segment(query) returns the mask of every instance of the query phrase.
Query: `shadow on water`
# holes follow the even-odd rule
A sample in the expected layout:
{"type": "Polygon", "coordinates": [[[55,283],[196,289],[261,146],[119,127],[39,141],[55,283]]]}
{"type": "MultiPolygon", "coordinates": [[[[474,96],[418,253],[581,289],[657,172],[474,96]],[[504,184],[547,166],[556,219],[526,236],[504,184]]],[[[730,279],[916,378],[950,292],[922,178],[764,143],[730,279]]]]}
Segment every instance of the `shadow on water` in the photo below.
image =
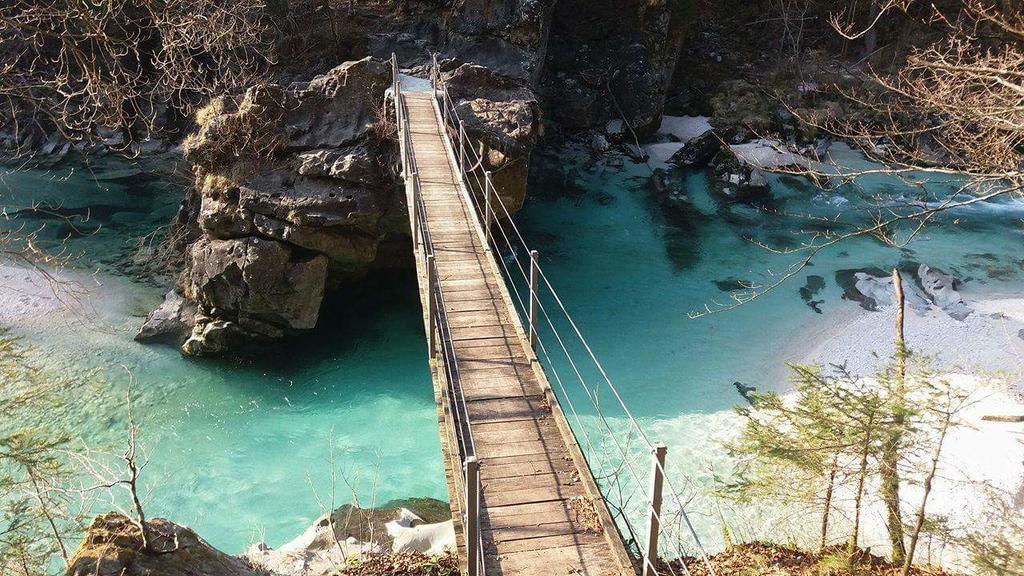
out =
{"type": "Polygon", "coordinates": [[[384,338],[401,336],[403,347],[422,345],[423,361],[426,367],[426,344],[422,325],[420,304],[414,271],[410,269],[374,271],[358,282],[329,291],[324,298],[316,329],[273,345],[273,354],[257,353],[249,356],[230,359],[196,358],[193,363],[209,366],[214,370],[240,368],[261,372],[278,379],[289,379],[300,372],[305,380],[317,375],[310,373],[310,368],[347,356],[358,354],[360,349],[372,346],[384,338]],[[384,317],[388,318],[387,334],[382,334],[381,325],[384,317]]]}

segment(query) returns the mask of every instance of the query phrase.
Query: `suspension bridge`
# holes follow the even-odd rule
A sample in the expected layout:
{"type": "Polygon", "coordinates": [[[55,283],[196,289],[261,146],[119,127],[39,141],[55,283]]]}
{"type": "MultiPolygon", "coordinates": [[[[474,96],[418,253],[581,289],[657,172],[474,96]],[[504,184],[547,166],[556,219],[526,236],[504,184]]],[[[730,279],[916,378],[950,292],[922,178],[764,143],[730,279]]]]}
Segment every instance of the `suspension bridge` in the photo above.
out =
{"type": "Polygon", "coordinates": [[[602,576],[690,574],[686,559],[700,558],[710,575],[714,573],[679,496],[665,475],[665,447],[652,443],[638,425],[545,274],[538,253],[529,248],[483,166],[477,143],[470,141],[434,59],[428,90],[404,86],[396,58],[392,55],[392,95],[397,123],[401,160],[453,519],[463,574],[567,574],[602,576]],[[599,389],[610,390],[626,417],[614,423],[596,410],[586,423],[565,388],[576,382],[597,409],[599,389]],[[569,408],[564,410],[548,372],[569,408]],[[640,502],[640,520],[628,511],[640,502]],[[597,374],[598,382],[588,382],[587,374],[597,374]]]}

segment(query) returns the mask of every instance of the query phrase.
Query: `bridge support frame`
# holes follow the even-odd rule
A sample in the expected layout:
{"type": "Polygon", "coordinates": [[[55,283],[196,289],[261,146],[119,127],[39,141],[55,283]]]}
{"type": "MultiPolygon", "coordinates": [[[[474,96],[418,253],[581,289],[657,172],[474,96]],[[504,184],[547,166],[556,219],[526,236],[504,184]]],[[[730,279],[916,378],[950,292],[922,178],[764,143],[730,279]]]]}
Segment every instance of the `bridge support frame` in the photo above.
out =
{"type": "Polygon", "coordinates": [[[411,174],[411,181],[413,182],[412,191],[412,204],[409,208],[411,213],[412,228],[412,232],[414,243],[414,250],[420,249],[421,245],[421,239],[419,217],[419,199],[415,182],[416,182],[417,174],[414,169],[411,174]]]}
{"type": "Polygon", "coordinates": [[[426,300],[428,323],[428,354],[431,359],[435,359],[437,348],[437,342],[435,334],[437,326],[436,317],[436,310],[437,306],[436,295],[436,269],[435,256],[432,254],[426,254],[427,281],[427,296],[426,300]]]}
{"type": "Polygon", "coordinates": [[[468,572],[468,576],[477,576],[482,573],[480,569],[480,560],[481,556],[479,547],[480,539],[479,502],[480,483],[479,478],[479,462],[475,456],[468,456],[465,460],[466,519],[465,528],[465,537],[468,572]]]}
{"type": "Polygon", "coordinates": [[[485,171],[485,183],[484,187],[485,203],[485,213],[484,218],[485,234],[486,250],[491,251],[491,234],[493,214],[492,197],[494,190],[491,171],[485,171]]]}
{"type": "Polygon", "coordinates": [[[538,282],[539,278],[539,252],[536,250],[531,250],[530,255],[530,291],[529,314],[529,340],[532,349],[536,352],[538,336],[538,330],[537,326],[539,302],[538,282]]]}
{"type": "Polygon", "coordinates": [[[459,122],[459,159],[460,177],[464,179],[466,175],[465,160],[465,125],[464,121],[460,119],[459,122]]]}
{"type": "Polygon", "coordinates": [[[658,545],[660,530],[660,520],[664,480],[664,468],[667,450],[666,446],[662,444],[656,444],[652,451],[652,465],[650,495],[650,511],[648,525],[647,545],[645,553],[642,572],[643,576],[657,576],[658,545]]]}

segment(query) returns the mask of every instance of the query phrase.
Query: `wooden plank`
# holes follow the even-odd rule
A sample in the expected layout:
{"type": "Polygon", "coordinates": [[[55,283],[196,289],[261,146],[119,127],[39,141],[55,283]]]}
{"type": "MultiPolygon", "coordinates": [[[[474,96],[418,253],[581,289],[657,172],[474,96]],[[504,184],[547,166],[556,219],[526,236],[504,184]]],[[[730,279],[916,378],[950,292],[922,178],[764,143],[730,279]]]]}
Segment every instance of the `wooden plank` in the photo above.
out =
{"type": "Polygon", "coordinates": [[[483,500],[488,509],[504,506],[535,502],[542,502],[568,499],[579,496],[583,496],[585,492],[582,486],[578,484],[572,485],[554,485],[534,487],[528,486],[513,490],[488,490],[484,492],[483,500]]]}
{"type": "Polygon", "coordinates": [[[525,526],[537,526],[547,524],[577,522],[577,513],[567,501],[559,500],[536,503],[528,503],[489,509],[485,511],[481,523],[484,530],[489,531],[504,529],[512,529],[525,526]]]}
{"type": "MultiPolygon", "coordinates": [[[[553,444],[545,439],[532,440],[513,442],[515,441],[485,441],[481,439],[475,439],[479,454],[485,454],[490,458],[498,458],[506,456],[517,456],[537,454],[546,454],[553,444]]],[[[511,483],[502,484],[506,489],[512,487],[511,483]]],[[[531,482],[529,487],[543,487],[543,485],[535,485],[531,482]]]]}
{"type": "MultiPolygon", "coordinates": [[[[550,409],[546,403],[540,399],[528,397],[524,398],[516,398],[474,401],[467,404],[467,411],[473,422],[487,422],[517,420],[532,420],[541,415],[548,413],[550,409]]],[[[486,455],[481,455],[481,458],[486,458],[486,455]]]]}
{"type": "Polygon", "coordinates": [[[583,545],[541,550],[534,550],[515,553],[498,554],[489,550],[485,557],[485,569],[488,574],[510,574],[539,576],[554,575],[581,576],[618,576],[622,573],[604,545],[596,543],[583,545]]]}
{"type": "Polygon", "coordinates": [[[596,533],[584,531],[551,535],[546,535],[525,539],[521,538],[505,540],[501,539],[501,532],[490,532],[485,539],[485,548],[492,551],[500,556],[524,552],[538,553],[542,554],[548,550],[568,549],[573,552],[591,546],[599,546],[604,543],[601,535],[596,533]]]}
{"type": "MultiPolygon", "coordinates": [[[[526,478],[536,475],[554,472],[572,473],[576,470],[566,452],[548,451],[543,458],[536,455],[519,455],[503,458],[492,458],[486,461],[487,466],[481,466],[481,478],[488,480],[507,477],[526,478]],[[556,457],[559,453],[562,457],[556,457]],[[511,461],[510,463],[502,464],[511,461]]],[[[474,428],[474,433],[478,429],[474,428]]]]}
{"type": "MultiPolygon", "coordinates": [[[[457,340],[454,342],[456,353],[460,351],[477,347],[487,347],[504,345],[513,346],[517,346],[521,343],[519,339],[516,335],[503,336],[505,337],[480,338],[457,340]]],[[[478,302],[470,300],[461,303],[469,303],[478,302]]]]}

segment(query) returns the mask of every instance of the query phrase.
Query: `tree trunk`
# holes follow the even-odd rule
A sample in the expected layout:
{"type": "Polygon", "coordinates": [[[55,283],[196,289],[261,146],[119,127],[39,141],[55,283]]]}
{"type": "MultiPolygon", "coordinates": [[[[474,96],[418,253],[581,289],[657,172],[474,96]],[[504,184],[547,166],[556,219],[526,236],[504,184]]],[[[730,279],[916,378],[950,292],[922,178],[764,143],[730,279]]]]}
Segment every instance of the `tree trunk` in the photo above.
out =
{"type": "Polygon", "coordinates": [[[52,534],[59,547],[65,566],[69,566],[69,555],[62,536],[51,513],[48,501],[45,497],[34,468],[27,466],[26,471],[34,490],[40,509],[50,528],[52,534]]]}
{"type": "Polygon", "coordinates": [[[896,303],[896,323],[895,358],[897,365],[895,388],[889,392],[893,395],[889,400],[893,413],[893,425],[884,446],[880,460],[881,498],[886,509],[886,520],[893,565],[899,565],[903,563],[905,555],[904,539],[900,498],[900,482],[898,466],[900,459],[900,446],[903,435],[905,397],[906,391],[906,368],[907,352],[904,334],[905,295],[903,289],[901,277],[897,269],[893,269],[893,279],[896,303]]]}
{"type": "Polygon", "coordinates": [[[830,470],[828,484],[824,502],[821,526],[821,531],[820,550],[823,552],[827,544],[827,536],[834,490],[835,480],[838,470],[838,451],[834,458],[832,466],[830,470]]]}
{"type": "Polygon", "coordinates": [[[865,437],[861,455],[861,459],[858,472],[859,476],[855,497],[855,508],[854,513],[853,526],[848,545],[849,553],[851,557],[857,552],[859,537],[859,525],[861,514],[863,493],[866,480],[872,433],[874,425],[874,414],[872,413],[869,417],[865,431],[865,437]]]}
{"type": "Polygon", "coordinates": [[[931,463],[931,467],[923,483],[923,495],[917,512],[915,524],[910,540],[909,546],[903,562],[902,575],[908,576],[912,564],[915,551],[925,519],[926,506],[932,486],[933,480],[937,472],[937,468],[943,444],[951,422],[952,412],[948,410],[944,415],[943,425],[941,431],[931,463]]]}

